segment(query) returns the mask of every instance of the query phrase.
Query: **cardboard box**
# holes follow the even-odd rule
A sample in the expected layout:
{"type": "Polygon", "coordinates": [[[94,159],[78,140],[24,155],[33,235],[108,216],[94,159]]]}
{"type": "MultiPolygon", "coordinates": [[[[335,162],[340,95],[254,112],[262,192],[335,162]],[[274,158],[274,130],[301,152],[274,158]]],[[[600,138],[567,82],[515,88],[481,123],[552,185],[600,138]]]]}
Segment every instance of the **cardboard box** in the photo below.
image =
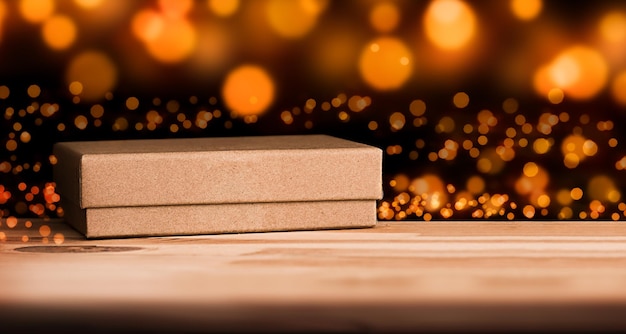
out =
{"type": "Polygon", "coordinates": [[[57,143],[53,148],[58,161],[54,168],[54,176],[69,222],[80,231],[90,237],[186,234],[355,227],[371,226],[376,223],[375,200],[382,198],[382,151],[374,147],[324,135],[307,135],[303,136],[278,136],[75,142],[57,143]],[[367,211],[371,218],[366,220],[362,214],[345,214],[344,208],[367,211]],[[277,217],[265,213],[283,211],[284,222],[280,223],[277,217]],[[335,212],[344,216],[340,221],[322,213],[335,212]],[[239,212],[248,212],[249,219],[239,219],[239,212]],[[290,220],[288,210],[299,211],[290,220]],[[213,215],[217,212],[225,212],[221,220],[213,215]]]}
{"type": "Polygon", "coordinates": [[[348,200],[346,201],[328,201],[224,204],[128,207],[94,208],[80,209],[77,205],[64,206],[67,221],[80,232],[91,238],[132,237],[232,233],[305,230],[352,228],[362,228],[376,226],[376,200],[348,200]]]}
{"type": "Polygon", "coordinates": [[[358,143],[323,135],[306,136],[285,136],[173,139],[77,142],[58,143],[54,147],[54,153],[59,162],[55,165],[55,177],[57,188],[64,198],[78,204],[81,208],[133,206],[269,202],[359,199],[378,199],[382,197],[382,150],[358,143]]]}

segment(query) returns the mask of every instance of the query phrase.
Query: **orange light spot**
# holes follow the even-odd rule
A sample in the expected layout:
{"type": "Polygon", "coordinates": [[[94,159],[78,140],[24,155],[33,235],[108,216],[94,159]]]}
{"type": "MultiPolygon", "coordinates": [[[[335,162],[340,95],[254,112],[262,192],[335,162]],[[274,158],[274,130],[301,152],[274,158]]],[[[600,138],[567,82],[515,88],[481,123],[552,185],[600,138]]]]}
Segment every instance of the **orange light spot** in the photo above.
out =
{"type": "Polygon", "coordinates": [[[92,9],[97,7],[101,5],[104,0],[74,0],[75,3],[79,6],[86,9],[92,9]]]}
{"type": "Polygon", "coordinates": [[[17,148],[18,144],[16,140],[12,139],[11,139],[6,142],[5,146],[8,151],[15,151],[17,148]]]}
{"type": "Polygon", "coordinates": [[[236,12],[239,6],[239,0],[209,0],[208,3],[209,8],[213,11],[216,15],[224,17],[230,16],[236,12]]]}
{"type": "Polygon", "coordinates": [[[84,116],[82,115],[78,115],[74,120],[74,124],[78,129],[83,130],[87,127],[88,123],[88,119],[84,116]]]}
{"type": "Polygon", "coordinates": [[[180,18],[187,14],[192,8],[194,4],[192,0],[158,0],[158,4],[161,11],[166,16],[174,18],[180,18]]]}
{"type": "Polygon", "coordinates": [[[76,25],[72,19],[63,15],[56,15],[46,20],[42,28],[43,38],[47,45],[53,49],[58,50],[66,49],[73,43],[76,38],[77,32],[76,25]]]}
{"type": "Polygon", "coordinates": [[[326,7],[326,1],[303,1],[281,0],[270,0],[267,4],[266,11],[267,19],[272,29],[281,36],[287,38],[298,38],[305,35],[316,25],[318,16],[326,7]]]}
{"type": "Polygon", "coordinates": [[[82,84],[83,88],[81,94],[81,98],[89,101],[101,99],[115,86],[117,79],[117,70],[114,64],[108,56],[98,51],[85,51],[72,59],[66,73],[66,81],[70,84],[74,82],[78,82],[82,84]]]}
{"type": "Polygon", "coordinates": [[[510,6],[513,13],[518,19],[526,21],[531,20],[538,16],[542,9],[543,5],[542,0],[510,0],[510,6]]]}
{"type": "Polygon", "coordinates": [[[131,26],[133,34],[139,39],[144,42],[156,39],[162,30],[164,23],[163,24],[164,19],[157,11],[149,9],[145,9],[138,12],[133,16],[131,26]]]}
{"type": "Polygon", "coordinates": [[[183,18],[179,18],[163,17],[161,21],[151,18],[148,23],[150,25],[145,32],[144,41],[149,54],[157,60],[164,63],[176,63],[188,58],[195,48],[197,43],[197,35],[194,28],[189,21],[183,18]]]}
{"type": "Polygon", "coordinates": [[[576,45],[565,50],[558,55],[551,64],[549,70],[549,78],[554,86],[563,90],[566,96],[576,99],[587,99],[596,95],[605,85],[608,79],[609,69],[605,60],[599,52],[589,47],[580,45],[576,45]]]}
{"type": "Polygon", "coordinates": [[[474,36],[476,32],[476,18],[473,10],[465,2],[457,0],[435,0],[430,3],[425,13],[424,20],[425,31],[429,40],[437,46],[443,49],[450,50],[460,49],[468,44],[474,36]]]}
{"type": "Polygon", "coordinates": [[[454,105],[458,108],[465,108],[469,103],[469,96],[464,92],[459,92],[454,95],[453,100],[454,105]]]}
{"type": "Polygon", "coordinates": [[[272,79],[264,69],[258,66],[252,65],[242,65],[229,73],[222,87],[222,93],[225,104],[236,113],[242,116],[251,115],[259,115],[266,111],[274,99],[274,84],[272,79]]]}
{"type": "Polygon", "coordinates": [[[138,108],[139,104],[139,100],[135,97],[128,97],[126,101],[126,107],[130,110],[135,110],[138,108]]]}
{"type": "Polygon", "coordinates": [[[616,102],[623,106],[626,106],[626,71],[622,71],[615,77],[612,83],[611,88],[611,92],[613,97],[616,102]]]}
{"type": "Polygon", "coordinates": [[[370,42],[362,51],[359,60],[359,69],[361,76],[367,84],[376,89],[381,90],[392,90],[401,87],[409,78],[412,73],[413,67],[413,57],[408,47],[399,39],[390,37],[383,37],[370,42]]]}
{"type": "Polygon", "coordinates": [[[19,3],[19,9],[20,13],[24,19],[32,23],[37,23],[45,21],[49,16],[51,16],[55,9],[55,4],[54,0],[21,0],[19,3]]]}
{"type": "Polygon", "coordinates": [[[394,3],[388,2],[382,2],[376,4],[370,12],[369,20],[371,25],[375,29],[380,32],[389,32],[396,28],[398,24],[400,16],[398,9],[394,3]]]}
{"type": "Polygon", "coordinates": [[[47,225],[42,225],[39,229],[40,236],[47,237],[51,234],[51,230],[49,226],[47,225]]]}
{"type": "Polygon", "coordinates": [[[439,177],[433,174],[427,174],[413,180],[409,186],[408,190],[414,194],[423,198],[424,202],[424,208],[428,211],[432,212],[436,211],[443,206],[447,201],[447,191],[444,183],[439,177]]]}
{"type": "Polygon", "coordinates": [[[8,216],[6,220],[6,225],[11,229],[16,227],[18,222],[17,218],[13,216],[8,216]]]}
{"type": "Polygon", "coordinates": [[[395,131],[401,130],[404,126],[406,122],[406,118],[405,118],[404,114],[403,114],[399,112],[395,112],[390,116],[389,121],[392,130],[395,131]]]}
{"type": "Polygon", "coordinates": [[[600,25],[600,32],[602,36],[607,42],[614,43],[620,43],[626,41],[626,14],[622,12],[615,11],[611,11],[604,16],[601,20],[600,25]]]}
{"type": "Polygon", "coordinates": [[[530,205],[526,205],[523,209],[523,215],[529,219],[533,218],[535,214],[535,209],[534,207],[530,205]]]}
{"type": "Polygon", "coordinates": [[[59,245],[63,243],[65,239],[63,234],[61,233],[57,233],[53,236],[53,240],[55,244],[59,245]]]}

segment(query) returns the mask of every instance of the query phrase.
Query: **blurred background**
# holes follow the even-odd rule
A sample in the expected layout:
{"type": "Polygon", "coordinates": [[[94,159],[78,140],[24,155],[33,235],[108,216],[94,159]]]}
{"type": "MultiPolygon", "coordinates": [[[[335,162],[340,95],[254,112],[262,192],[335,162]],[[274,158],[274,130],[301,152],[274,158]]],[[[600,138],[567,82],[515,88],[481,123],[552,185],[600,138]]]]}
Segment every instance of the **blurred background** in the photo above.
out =
{"type": "Polygon", "coordinates": [[[377,203],[379,220],[493,219],[500,220],[623,220],[626,214],[626,199],[622,197],[626,177],[626,5],[623,1],[459,0],[408,1],[402,0],[331,1],[327,0],[165,0],[143,1],[109,0],[0,0],[0,214],[10,226],[16,217],[63,217],[52,176],[52,144],[62,141],[149,138],[244,136],[323,133],[373,145],[384,150],[384,199],[377,203]]]}

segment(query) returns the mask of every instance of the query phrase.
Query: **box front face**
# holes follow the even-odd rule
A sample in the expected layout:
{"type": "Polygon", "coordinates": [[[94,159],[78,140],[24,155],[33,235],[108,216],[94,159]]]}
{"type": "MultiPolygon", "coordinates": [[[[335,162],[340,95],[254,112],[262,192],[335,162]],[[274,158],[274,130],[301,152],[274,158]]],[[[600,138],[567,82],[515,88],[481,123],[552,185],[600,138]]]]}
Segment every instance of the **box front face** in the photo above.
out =
{"type": "Polygon", "coordinates": [[[237,204],[191,205],[136,207],[96,208],[83,209],[85,221],[73,222],[74,227],[85,227],[85,235],[90,238],[97,238],[207,234],[283,231],[373,227],[376,223],[376,200],[360,200],[358,201],[329,201],[237,204]]]}
{"type": "MultiPolygon", "coordinates": [[[[79,203],[82,208],[105,207],[199,204],[309,201],[364,199],[379,199],[382,195],[382,153],[380,149],[341,140],[334,142],[331,137],[325,137],[321,144],[334,143],[335,148],[313,148],[316,144],[309,144],[307,149],[261,149],[246,151],[221,150],[202,151],[125,153],[105,154],[103,150],[93,150],[101,154],[91,154],[83,146],[79,163],[80,178],[68,181],[72,176],[63,175],[58,181],[70,184],[78,182],[79,186],[60,187],[68,192],[61,195],[79,203]]],[[[76,159],[66,152],[60,150],[59,160],[72,158],[71,163],[77,164],[76,159]]],[[[124,144],[117,141],[114,146],[124,144]]]]}

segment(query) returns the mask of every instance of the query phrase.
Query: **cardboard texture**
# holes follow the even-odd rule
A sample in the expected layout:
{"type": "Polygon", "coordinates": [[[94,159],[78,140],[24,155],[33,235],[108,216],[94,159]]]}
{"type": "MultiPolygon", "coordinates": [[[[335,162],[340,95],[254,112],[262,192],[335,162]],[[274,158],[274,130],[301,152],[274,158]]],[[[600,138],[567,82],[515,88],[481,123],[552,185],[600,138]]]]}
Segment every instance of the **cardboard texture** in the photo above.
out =
{"type": "Polygon", "coordinates": [[[166,205],[304,201],[357,199],[378,199],[382,197],[382,151],[375,147],[323,135],[285,136],[109,141],[57,143],[53,148],[58,161],[54,171],[58,190],[65,199],[78,204],[81,208],[166,205]]]}
{"type": "Polygon", "coordinates": [[[205,205],[188,205],[133,207],[94,208],[81,209],[77,206],[64,207],[66,211],[66,218],[80,232],[89,238],[101,238],[208,234],[331,229],[373,227],[376,223],[376,200],[357,200],[355,201],[333,201],[225,204],[205,205]]]}
{"type": "Polygon", "coordinates": [[[323,135],[303,136],[278,136],[77,142],[57,143],[53,149],[58,161],[54,168],[54,176],[64,209],[66,220],[89,238],[180,235],[368,227],[376,224],[376,200],[382,198],[382,151],[375,147],[323,135]]]}

